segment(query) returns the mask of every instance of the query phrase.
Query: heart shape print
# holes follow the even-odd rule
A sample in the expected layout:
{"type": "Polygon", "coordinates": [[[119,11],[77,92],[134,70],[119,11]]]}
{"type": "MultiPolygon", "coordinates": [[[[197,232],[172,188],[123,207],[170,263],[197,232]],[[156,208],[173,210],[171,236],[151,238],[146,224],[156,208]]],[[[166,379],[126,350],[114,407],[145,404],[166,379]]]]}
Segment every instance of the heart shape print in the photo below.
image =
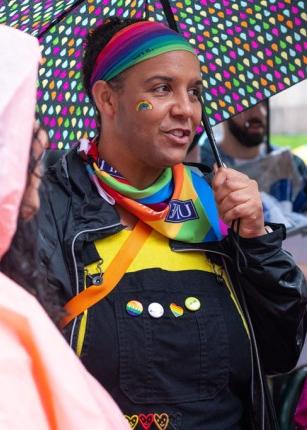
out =
{"type": "Polygon", "coordinates": [[[143,429],[148,430],[150,429],[152,424],[154,420],[154,414],[146,414],[148,415],[143,414],[139,414],[139,421],[141,424],[143,429]]]}
{"type": "Polygon", "coordinates": [[[154,414],[154,421],[156,425],[159,430],[166,430],[168,426],[169,422],[169,418],[168,414],[164,413],[160,414],[154,414]]]}
{"type": "Polygon", "coordinates": [[[137,425],[139,420],[137,415],[127,416],[129,415],[124,415],[126,419],[127,419],[130,426],[132,430],[134,430],[135,429],[137,425]]]}

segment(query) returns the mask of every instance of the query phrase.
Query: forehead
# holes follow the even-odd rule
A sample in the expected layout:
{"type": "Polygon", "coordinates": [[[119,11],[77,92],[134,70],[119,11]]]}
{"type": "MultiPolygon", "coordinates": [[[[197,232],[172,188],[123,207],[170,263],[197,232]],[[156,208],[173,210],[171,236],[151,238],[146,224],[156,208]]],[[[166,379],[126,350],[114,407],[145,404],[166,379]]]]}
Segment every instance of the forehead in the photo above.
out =
{"type": "Polygon", "coordinates": [[[147,80],[150,76],[159,75],[168,76],[172,78],[180,78],[188,81],[201,79],[200,63],[197,56],[187,51],[171,51],[144,61],[132,67],[126,71],[125,76],[128,78],[132,78],[140,80],[147,80]]]}

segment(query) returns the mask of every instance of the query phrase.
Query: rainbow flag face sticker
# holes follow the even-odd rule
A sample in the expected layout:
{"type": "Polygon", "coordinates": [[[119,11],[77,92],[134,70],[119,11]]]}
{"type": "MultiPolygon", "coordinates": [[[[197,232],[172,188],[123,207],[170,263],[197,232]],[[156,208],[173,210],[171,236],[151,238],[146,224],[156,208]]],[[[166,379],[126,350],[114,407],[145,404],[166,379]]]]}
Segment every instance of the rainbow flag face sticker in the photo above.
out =
{"type": "Polygon", "coordinates": [[[145,100],[140,101],[137,105],[136,108],[137,111],[142,111],[151,110],[153,109],[153,105],[149,102],[145,100]]]}
{"type": "Polygon", "coordinates": [[[176,303],[171,303],[170,305],[170,309],[173,314],[176,318],[182,316],[184,312],[183,308],[181,306],[174,304],[176,303]]]}

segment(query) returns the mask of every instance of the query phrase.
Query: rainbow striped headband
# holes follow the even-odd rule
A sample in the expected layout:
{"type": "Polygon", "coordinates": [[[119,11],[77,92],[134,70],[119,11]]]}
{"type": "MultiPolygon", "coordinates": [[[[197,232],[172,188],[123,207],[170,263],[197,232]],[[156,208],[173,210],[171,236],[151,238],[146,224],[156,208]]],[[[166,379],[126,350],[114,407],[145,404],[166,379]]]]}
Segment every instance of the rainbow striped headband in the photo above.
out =
{"type": "Polygon", "coordinates": [[[99,54],[95,63],[90,82],[92,87],[97,80],[103,80],[108,81],[127,69],[141,62],[164,53],[172,51],[181,50],[188,51],[195,54],[193,47],[188,42],[185,38],[175,31],[159,23],[148,21],[140,21],[126,27],[116,33],[99,54]]]}

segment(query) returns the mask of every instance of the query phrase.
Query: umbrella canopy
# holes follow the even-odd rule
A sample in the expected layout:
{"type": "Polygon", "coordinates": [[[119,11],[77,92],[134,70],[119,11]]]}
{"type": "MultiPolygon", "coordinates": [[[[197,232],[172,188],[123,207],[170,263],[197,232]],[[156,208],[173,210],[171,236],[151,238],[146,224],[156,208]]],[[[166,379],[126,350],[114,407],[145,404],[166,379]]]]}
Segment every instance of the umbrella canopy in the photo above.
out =
{"type": "Polygon", "coordinates": [[[166,23],[165,6],[170,6],[172,17],[177,24],[178,29],[190,42],[195,48],[200,60],[203,74],[205,112],[212,126],[297,83],[307,77],[306,64],[306,26],[307,16],[304,5],[304,0],[237,0],[236,2],[228,0],[172,0],[168,1],[140,0],[89,0],[85,1],[61,0],[11,0],[2,5],[0,0],[0,23],[11,25],[38,36],[43,47],[43,60],[39,75],[38,110],[43,122],[49,130],[52,148],[67,148],[81,137],[94,135],[95,129],[95,113],[88,101],[82,88],[81,77],[82,44],[88,30],[102,23],[106,17],[117,15],[122,17],[147,18],[166,23]]]}

